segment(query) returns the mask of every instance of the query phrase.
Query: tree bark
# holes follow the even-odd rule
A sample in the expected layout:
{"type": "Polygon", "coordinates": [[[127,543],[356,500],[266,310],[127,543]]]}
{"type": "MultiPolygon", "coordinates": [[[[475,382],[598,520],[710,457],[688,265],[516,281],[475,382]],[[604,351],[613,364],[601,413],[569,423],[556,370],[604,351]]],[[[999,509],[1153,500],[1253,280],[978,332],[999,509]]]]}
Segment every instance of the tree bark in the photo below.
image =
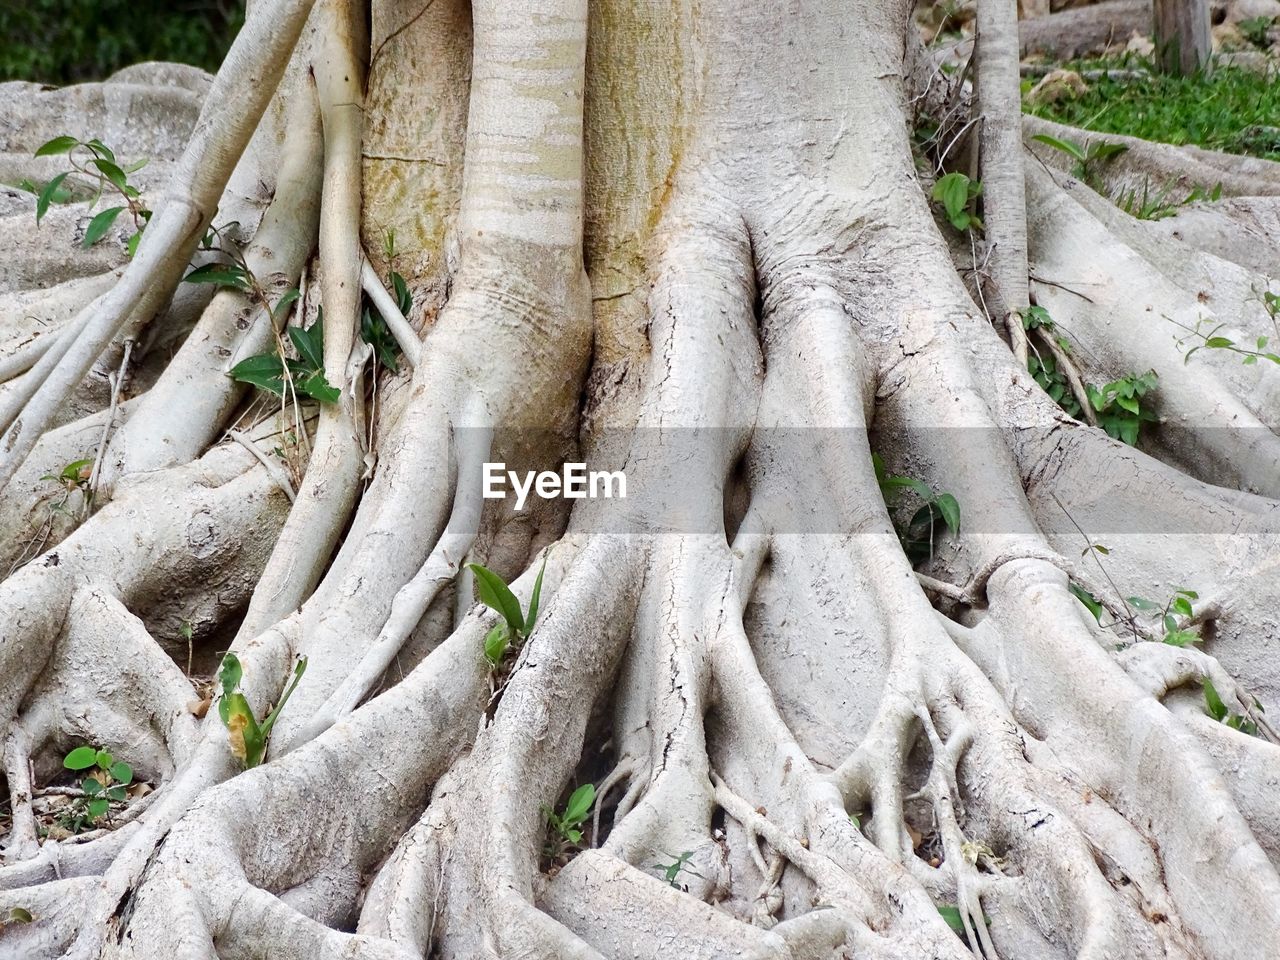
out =
{"type": "Polygon", "coordinates": [[[31,243],[34,197],[8,196],[0,209],[0,408],[14,411],[0,522],[0,958],[1265,958],[1280,939],[1280,747],[1266,714],[1279,703],[1280,376],[1265,354],[1273,320],[1280,166],[1245,158],[1125,140],[1128,150],[1090,180],[1108,193],[1141,178],[1221,180],[1225,197],[1159,222],[1133,220],[1030,133],[1088,144],[1095,135],[1018,117],[1014,3],[984,4],[976,69],[978,89],[927,69],[906,1],[322,0],[310,14],[290,0],[254,5],[247,38],[213,84],[195,91],[249,89],[262,109],[211,95],[161,134],[148,105],[173,103],[170,68],[133,68],[126,77],[57,92],[13,87],[15,118],[7,150],[20,178],[53,175],[48,158],[27,159],[48,137],[120,131],[113,148],[130,162],[146,143],[155,164],[138,171],[144,197],[184,196],[194,182],[262,291],[221,290],[211,299],[169,298],[188,268],[189,236],[168,246],[158,212],[147,257],[125,257],[122,236],[76,254],[87,202],[54,205],[31,243]],[[1092,386],[1157,371],[1136,448],[1072,417],[1031,377],[1008,322],[1033,301],[1048,312],[1052,349],[1092,386]],[[61,835],[56,800],[74,786],[62,759],[85,744],[108,749],[151,788],[74,835],[61,835]],[[320,367],[339,400],[282,399],[228,378],[236,363],[324,330],[320,367]],[[523,473],[582,463],[625,472],[626,499],[513,499],[483,495],[484,463],[523,473]],[[980,176],[988,182],[988,236],[957,230],[930,196],[948,146],[984,117],[980,176]],[[258,719],[279,702],[302,656],[307,667],[270,734],[265,763],[246,771],[220,710],[217,670],[228,645],[243,669],[239,690],[258,719]],[[471,562],[509,583],[519,617],[477,604],[471,562]],[[383,340],[364,311],[397,302],[393,270],[413,296],[383,340]],[[1255,363],[1217,347],[1191,354],[1194,330],[1256,348],[1255,363]],[[91,503],[70,464],[98,460],[106,479],[91,503]],[[367,355],[390,340],[418,337],[394,368],[367,355]],[[993,322],[982,308],[993,275],[1004,305],[993,322]],[[594,788],[581,816],[564,821],[576,790],[594,788]]]}
{"type": "Polygon", "coordinates": [[[1212,49],[1208,0],[1154,0],[1154,40],[1160,64],[1166,72],[1182,75],[1189,75],[1207,67],[1212,49]]]}

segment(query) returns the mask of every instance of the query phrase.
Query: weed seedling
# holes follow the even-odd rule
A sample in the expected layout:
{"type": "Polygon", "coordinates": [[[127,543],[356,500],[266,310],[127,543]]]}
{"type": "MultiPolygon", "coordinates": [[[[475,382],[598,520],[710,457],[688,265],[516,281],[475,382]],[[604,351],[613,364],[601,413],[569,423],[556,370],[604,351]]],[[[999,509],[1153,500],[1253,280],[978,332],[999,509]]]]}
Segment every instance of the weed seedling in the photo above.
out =
{"type": "Polygon", "coordinates": [[[981,195],[982,189],[981,181],[973,180],[961,173],[953,172],[938,178],[932,190],[931,197],[942,204],[948,220],[957,230],[963,232],[971,228],[984,229],[982,221],[974,212],[977,198],[981,195]]]}
{"type": "Polygon", "coordinates": [[[307,666],[307,657],[300,657],[296,665],[292,682],[277,705],[269,711],[265,719],[259,724],[247,699],[239,690],[244,671],[236,655],[229,652],[223,659],[219,672],[219,678],[223,691],[218,707],[220,718],[228,730],[232,752],[250,769],[261,764],[271,730],[281,711],[300,681],[307,666]]]}
{"type": "Polygon", "coordinates": [[[1067,155],[1075,161],[1071,174],[1096,189],[1100,186],[1099,167],[1115,157],[1127,151],[1126,145],[1097,140],[1092,141],[1083,146],[1072,140],[1056,137],[1046,134],[1037,134],[1033,139],[1067,155]]]}
{"type": "Polygon", "coordinates": [[[569,798],[563,811],[557,813],[549,806],[545,804],[540,808],[553,835],[553,842],[549,853],[553,861],[559,859],[564,853],[580,844],[582,837],[581,827],[590,814],[595,802],[595,788],[593,784],[587,783],[575,789],[569,798]]]}
{"type": "Polygon", "coordinates": [[[880,455],[873,453],[872,460],[879,488],[904,551],[913,566],[932,557],[937,536],[944,528],[958,536],[960,528],[960,509],[957,499],[951,493],[935,493],[929,485],[917,479],[904,476],[888,476],[880,455]],[[923,501],[906,522],[902,522],[896,509],[898,496],[907,489],[923,501]]]}
{"type": "Polygon", "coordinates": [[[63,183],[73,174],[81,179],[69,182],[91,192],[90,209],[97,205],[104,193],[118,194],[123,203],[100,211],[92,218],[81,241],[82,247],[87,248],[98,242],[108,231],[122,212],[128,211],[134,222],[135,230],[126,243],[130,257],[134,254],[152,212],[141,203],[139,190],[128,182],[128,175],[142,168],[148,161],[144,159],[125,166],[119,165],[114,152],[98,139],[82,141],[67,134],[49,140],[36,150],[34,157],[66,156],[71,169],[58,174],[40,188],[28,180],[21,182],[21,187],[37,196],[36,221],[38,226],[52,203],[65,203],[75,200],[77,191],[69,189],[63,183]]]}
{"type": "Polygon", "coordinates": [[[666,883],[679,890],[687,890],[687,884],[681,884],[678,879],[682,872],[701,879],[701,874],[687,864],[693,855],[693,851],[685,851],[677,857],[673,857],[672,864],[655,864],[655,868],[661,870],[666,883]]]}
{"type": "Polygon", "coordinates": [[[67,464],[56,474],[50,473],[43,475],[40,480],[56,482],[63,491],[61,499],[49,507],[53,512],[69,513],[66,506],[72,493],[80,491],[87,506],[90,496],[89,486],[94,459],[80,459],[67,464]]]}
{"type": "Polygon", "coordinates": [[[1154,370],[1140,375],[1133,375],[1110,382],[1099,388],[1092,385],[1086,385],[1087,395],[1097,414],[1098,423],[1108,435],[1132,446],[1137,445],[1141,423],[1158,421],[1156,414],[1141,404],[1142,398],[1155,389],[1158,378],[1154,370]]]}
{"type": "MultiPolygon", "coordinates": [[[[1180,350],[1190,343],[1195,344],[1184,353],[1184,365],[1199,349],[1224,350],[1241,356],[1243,365],[1255,365],[1260,358],[1280,366],[1280,355],[1268,349],[1272,338],[1265,335],[1258,336],[1252,347],[1242,345],[1220,333],[1227,325],[1221,322],[1205,332],[1205,321],[1200,319],[1194,328],[1171,320],[1174,324],[1189,332],[1176,341],[1180,350]]],[[[1280,308],[1280,297],[1269,292],[1263,295],[1269,313],[1274,323],[1280,308]]]]}
{"type": "MultiPolygon", "coordinates": [[[[1062,370],[1053,352],[1041,352],[1033,342],[1029,342],[1028,370],[1041,388],[1070,416],[1080,419],[1082,410],[1072,390],[1066,372],[1062,370]]],[[[1022,326],[1029,334],[1038,330],[1042,336],[1051,338],[1064,355],[1070,355],[1071,349],[1068,341],[1057,333],[1056,325],[1046,309],[1037,305],[1032,305],[1022,312],[1022,326]]]]}
{"type": "MultiPolygon", "coordinates": [[[[1252,719],[1230,711],[1222,700],[1211,680],[1206,676],[1202,681],[1206,711],[1213,719],[1250,736],[1258,736],[1258,725],[1252,719]]],[[[1262,704],[1255,699],[1254,704],[1259,711],[1264,711],[1262,704]]]]}
{"type": "Polygon", "coordinates": [[[1182,647],[1201,642],[1203,638],[1193,630],[1179,628],[1177,616],[1191,618],[1194,613],[1190,602],[1199,599],[1198,593],[1194,590],[1179,588],[1175,592],[1163,606],[1141,597],[1129,597],[1125,599],[1131,607],[1142,612],[1158,614],[1161,626],[1164,631],[1162,641],[1167,644],[1182,647]]]}
{"type": "Polygon", "coordinates": [[[62,761],[65,768],[77,772],[88,771],[79,785],[84,794],[73,801],[67,813],[60,818],[60,825],[73,834],[95,824],[109,813],[111,803],[124,803],[127,798],[126,788],[133,780],[133,770],[128,764],[114,759],[113,755],[105,750],[86,745],[75,748],[62,761]]]}
{"type": "Polygon", "coordinates": [[[235,380],[251,384],[281,397],[286,395],[286,378],[294,389],[322,403],[336,403],[340,398],[340,391],[326,380],[323,365],[323,323],[318,319],[311,327],[289,326],[287,330],[288,337],[298,355],[297,359],[284,357],[280,351],[250,357],[238,363],[228,373],[235,380]]]}
{"type": "Polygon", "coordinates": [[[535,582],[527,612],[522,613],[519,601],[499,575],[479,564],[473,563],[468,565],[475,576],[476,597],[483,603],[501,614],[504,620],[489,631],[484,638],[484,656],[493,671],[500,666],[510,650],[513,643],[523,642],[532,633],[539,609],[540,594],[546,562],[545,554],[535,582]]]}

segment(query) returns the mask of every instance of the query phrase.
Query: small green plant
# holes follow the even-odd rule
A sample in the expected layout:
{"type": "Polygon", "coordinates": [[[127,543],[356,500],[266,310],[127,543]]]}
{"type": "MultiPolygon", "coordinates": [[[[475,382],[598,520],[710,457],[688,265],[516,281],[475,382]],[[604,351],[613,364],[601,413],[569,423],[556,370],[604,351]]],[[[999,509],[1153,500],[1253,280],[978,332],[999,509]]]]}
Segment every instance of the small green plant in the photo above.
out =
{"type": "Polygon", "coordinates": [[[287,326],[287,336],[297,354],[297,359],[284,357],[280,351],[249,357],[233,366],[228,374],[235,380],[248,383],[281,397],[286,395],[286,377],[294,389],[322,403],[336,403],[340,398],[340,391],[328,382],[325,376],[323,361],[323,322],[318,320],[307,329],[297,326],[287,326]]]}
{"type": "Polygon", "coordinates": [[[71,833],[77,833],[108,815],[111,803],[124,803],[127,798],[126,788],[133,780],[133,769],[125,762],[116,760],[109,751],[86,745],[75,748],[64,758],[63,765],[66,769],[78,772],[88,771],[80,785],[83,795],[73,801],[67,813],[60,818],[61,825],[71,833]]]}
{"type": "Polygon", "coordinates": [[[1259,16],[1239,21],[1237,26],[1243,36],[1253,45],[1264,50],[1269,47],[1269,31],[1274,21],[1274,17],[1264,16],[1259,16]]]}
{"type": "Polygon", "coordinates": [[[1199,598],[1198,592],[1179,587],[1163,606],[1141,597],[1126,597],[1127,603],[1135,609],[1147,613],[1157,614],[1164,633],[1162,640],[1167,644],[1182,647],[1201,642],[1203,638],[1193,630],[1179,628],[1177,619],[1178,615],[1190,618],[1193,614],[1191,602],[1199,598]]]}
{"type": "Polygon", "coordinates": [[[1100,388],[1086,384],[1086,393],[1097,414],[1098,424],[1112,437],[1132,446],[1137,444],[1141,426],[1144,422],[1155,422],[1159,418],[1148,408],[1143,406],[1142,399],[1155,389],[1158,379],[1154,370],[1142,374],[1125,377],[1109,382],[1100,388]]]}
{"type": "MultiPolygon", "coordinates": [[[[362,311],[361,338],[373,348],[375,359],[393,373],[398,373],[398,358],[401,351],[398,343],[378,310],[367,301],[362,311]]],[[[402,275],[393,270],[390,274],[392,290],[401,313],[407,316],[412,307],[412,296],[402,275]]]]}
{"type": "Polygon", "coordinates": [[[544,553],[543,562],[535,581],[527,613],[522,613],[519,601],[499,575],[477,563],[467,564],[475,576],[476,597],[483,603],[501,614],[504,620],[489,631],[484,640],[484,656],[491,668],[496,670],[502,663],[510,650],[513,643],[525,641],[533,631],[539,609],[541,587],[547,558],[544,553]]]}
{"type": "MultiPolygon", "coordinates": [[[[1061,369],[1057,359],[1052,352],[1042,352],[1031,342],[1028,358],[1028,369],[1039,386],[1069,415],[1079,419],[1082,412],[1065,372],[1061,369]]],[[[1050,336],[1065,356],[1072,352],[1069,342],[1057,333],[1057,328],[1048,311],[1037,305],[1032,305],[1021,313],[1023,328],[1029,333],[1039,330],[1045,338],[1050,336]]]]}
{"type": "Polygon", "coordinates": [[[1136,219],[1153,221],[1175,215],[1179,208],[1200,201],[1216,201],[1221,198],[1222,186],[1220,182],[1208,191],[1198,184],[1181,200],[1171,199],[1171,193],[1175,184],[1171,183],[1167,184],[1156,193],[1151,192],[1149,178],[1144,178],[1140,194],[1136,188],[1120,192],[1115,199],[1116,205],[1136,219]]]}
{"type": "Polygon", "coordinates": [[[292,682],[274,708],[269,711],[265,719],[259,724],[247,699],[239,689],[243,674],[242,665],[235,654],[227,652],[218,673],[223,692],[218,704],[219,716],[228,730],[232,751],[249,770],[262,762],[271,730],[288,700],[302,678],[307,665],[307,657],[301,657],[296,664],[292,682]]]}
{"type": "Polygon", "coordinates": [[[71,169],[57,175],[40,187],[28,180],[21,181],[21,187],[37,196],[36,221],[38,226],[52,203],[69,203],[87,188],[90,195],[90,209],[97,205],[104,193],[118,194],[124,203],[100,211],[91,220],[80,243],[86,248],[98,242],[107,232],[121,213],[127,211],[134,221],[135,231],[127,241],[129,256],[133,255],[152,212],[141,203],[139,190],[128,182],[128,175],[142,168],[148,161],[144,159],[125,166],[119,164],[113,151],[97,138],[85,142],[67,134],[49,140],[36,150],[34,157],[66,156],[71,169]],[[63,182],[73,175],[82,179],[69,181],[82,190],[69,189],[63,182]]]}
{"type": "Polygon", "coordinates": [[[677,857],[673,857],[671,864],[655,864],[655,868],[662,871],[665,882],[674,888],[681,890],[687,890],[687,884],[680,884],[679,879],[681,873],[686,873],[692,876],[702,878],[701,874],[688,865],[688,861],[692,858],[694,851],[685,851],[677,857]]]}
{"type": "Polygon", "coordinates": [[[90,481],[94,460],[90,458],[73,461],[63,466],[58,473],[48,473],[40,477],[41,481],[51,481],[57,483],[62,490],[62,498],[56,503],[49,508],[54,512],[68,513],[67,503],[72,493],[80,491],[87,503],[90,495],[90,481]]]}
{"type": "MultiPolygon", "coordinates": [[[[1242,346],[1232,339],[1220,334],[1227,324],[1220,323],[1205,331],[1205,320],[1199,319],[1194,328],[1174,321],[1170,321],[1188,332],[1176,342],[1181,350],[1189,343],[1195,344],[1184,353],[1184,364],[1188,362],[1196,352],[1203,349],[1224,350],[1241,356],[1243,365],[1254,365],[1261,358],[1280,366],[1280,355],[1268,349],[1271,338],[1265,335],[1258,336],[1252,347],[1242,346]]],[[[1274,322],[1276,311],[1280,307],[1280,302],[1274,306],[1268,303],[1268,311],[1274,322]]],[[[1275,298],[1275,294],[1265,293],[1264,297],[1275,298]]]]}
{"type": "Polygon", "coordinates": [[[914,565],[932,557],[937,537],[945,527],[954,536],[960,532],[960,505],[952,493],[935,493],[929,485],[915,478],[888,475],[883,462],[878,454],[872,453],[872,459],[878,485],[905,554],[914,565]],[[922,503],[904,523],[898,511],[898,498],[905,491],[911,491],[922,503]]]}
{"type": "Polygon", "coordinates": [[[940,177],[935,183],[931,193],[932,199],[941,203],[951,225],[962,232],[972,228],[983,230],[983,223],[975,213],[976,201],[982,191],[981,181],[971,179],[963,173],[953,172],[940,177]]]}
{"type": "Polygon", "coordinates": [[[549,806],[545,804],[540,808],[546,819],[548,825],[555,836],[555,848],[552,853],[553,859],[558,857],[571,847],[575,847],[581,842],[582,834],[581,827],[588,817],[595,802],[595,788],[593,784],[587,783],[575,789],[569,798],[563,811],[557,813],[549,806]]]}
{"type": "Polygon", "coordinates": [[[1123,144],[1112,143],[1102,140],[1094,140],[1083,146],[1073,140],[1055,137],[1047,134],[1037,134],[1031,138],[1067,155],[1075,161],[1071,171],[1073,175],[1096,189],[1100,186],[1099,167],[1119,155],[1127,151],[1128,147],[1123,144]]]}
{"type": "MultiPolygon", "coordinates": [[[[1202,681],[1206,711],[1213,719],[1250,736],[1258,736],[1258,727],[1255,721],[1247,717],[1230,711],[1222,700],[1211,680],[1206,676],[1202,681]]],[[[1261,702],[1255,699],[1253,704],[1257,710],[1265,712],[1261,702]]]]}
{"type": "MultiPolygon", "coordinates": [[[[323,355],[323,315],[321,311],[311,327],[288,326],[285,333],[298,357],[285,357],[285,342],[277,334],[275,351],[246,358],[235,365],[228,373],[234,380],[251,384],[283,398],[289,393],[302,393],[321,403],[336,403],[340,398],[340,391],[328,382],[324,372],[323,355]]],[[[203,243],[204,249],[219,249],[231,262],[211,262],[192,269],[182,280],[189,283],[213,285],[245,293],[272,317],[277,325],[283,322],[291,305],[301,297],[296,286],[286,291],[273,303],[267,290],[253,273],[236,245],[228,242],[215,247],[226,227],[211,228],[203,243]]]]}

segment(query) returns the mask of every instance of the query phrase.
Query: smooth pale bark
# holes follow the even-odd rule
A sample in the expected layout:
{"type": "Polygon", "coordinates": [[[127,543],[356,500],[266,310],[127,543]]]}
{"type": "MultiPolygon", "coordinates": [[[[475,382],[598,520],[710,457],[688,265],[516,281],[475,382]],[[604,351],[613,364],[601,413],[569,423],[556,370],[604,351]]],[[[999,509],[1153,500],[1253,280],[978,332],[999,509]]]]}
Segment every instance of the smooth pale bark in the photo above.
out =
{"type": "MultiPolygon", "coordinates": [[[[1020,136],[1046,128],[1020,119],[1009,2],[976,66],[992,230],[1000,256],[1001,295],[1047,306],[1088,383],[1158,367],[1157,412],[1138,451],[1066,416],[1038,387],[976,302],[988,240],[956,236],[922,190],[910,129],[922,110],[968,110],[970,96],[921,71],[907,4],[451,0],[375,3],[368,21],[350,0],[324,0],[232,185],[277,155],[280,173],[249,253],[301,285],[300,323],[324,311],[327,375],[345,394],[323,409],[230,404],[227,384],[186,406],[176,385],[219,382],[231,344],[255,350],[271,327],[216,298],[175,356],[145,356],[116,441],[119,475],[93,511],[52,512],[41,459],[21,464],[0,505],[2,532],[26,542],[0,592],[0,732],[14,817],[0,854],[0,921],[21,906],[38,920],[0,929],[0,957],[328,960],[490,957],[1019,958],[1262,958],[1280,937],[1276,745],[1258,705],[1280,704],[1273,612],[1280,603],[1276,373],[1177,350],[1172,323],[1211,314],[1244,343],[1269,331],[1260,291],[1274,288],[1276,164],[1135,142],[1102,178],[1217,176],[1236,199],[1157,223],[1131,220],[1020,136]],[[40,843],[34,801],[69,746],[88,740],[110,746],[157,789],[102,833],[40,843]],[[243,692],[260,717],[280,698],[300,654],[309,666],[273,732],[266,764],[244,772],[214,706],[200,722],[180,630],[193,624],[198,672],[211,673],[229,640],[244,667],[243,692]],[[479,462],[542,470],[577,459],[628,472],[627,501],[552,502],[524,512],[478,496],[479,462]],[[957,497],[963,522],[917,570],[904,554],[880,491],[872,448],[888,467],[957,497]],[[359,292],[392,269],[408,278],[415,302],[395,336],[423,331],[414,362],[360,387],[359,292]],[[1204,650],[1169,647],[1156,619],[1104,630],[1068,590],[1073,584],[1128,618],[1126,599],[1194,588],[1204,650]],[[497,570],[526,610],[545,560],[537,627],[494,669],[482,654],[497,613],[473,604],[466,560],[497,570]],[[549,829],[547,814],[587,781],[598,789],[578,850],[549,829]],[[1263,738],[1215,724],[1202,714],[1204,678],[1263,738]],[[279,449],[300,425],[313,453],[296,494],[279,449]]],[[[32,456],[67,462],[102,433],[103,411],[40,434],[32,456]]],[[[51,288],[48,308],[63,330],[104,284],[51,288]]],[[[28,300],[0,301],[24,356],[28,300]]],[[[110,401],[92,380],[79,388],[91,409],[110,401]]]]}

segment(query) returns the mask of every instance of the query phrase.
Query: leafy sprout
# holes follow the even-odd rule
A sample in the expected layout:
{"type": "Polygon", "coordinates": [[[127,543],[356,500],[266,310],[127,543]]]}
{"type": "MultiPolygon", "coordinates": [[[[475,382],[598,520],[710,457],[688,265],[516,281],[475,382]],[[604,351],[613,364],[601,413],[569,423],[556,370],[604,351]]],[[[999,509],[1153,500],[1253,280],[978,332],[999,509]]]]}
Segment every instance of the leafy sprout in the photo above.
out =
{"type": "Polygon", "coordinates": [[[218,707],[220,719],[228,730],[232,751],[249,770],[262,762],[271,730],[285,705],[301,680],[307,665],[307,658],[301,657],[296,664],[292,682],[279,701],[260,724],[257,720],[248,701],[239,688],[243,675],[243,668],[236,654],[228,652],[222,662],[219,672],[219,680],[223,690],[218,707]]]}
{"type": "Polygon", "coordinates": [[[109,751],[91,746],[85,745],[74,749],[64,757],[63,765],[66,769],[77,772],[87,771],[80,785],[83,795],[75,799],[68,814],[62,818],[65,826],[74,833],[86,826],[95,824],[108,814],[112,803],[124,803],[127,798],[127,788],[134,778],[132,768],[125,762],[116,760],[109,751]]]}
{"type": "Polygon", "coordinates": [[[477,563],[467,564],[475,577],[475,587],[477,598],[484,604],[502,615],[503,621],[489,631],[484,640],[484,655],[491,668],[495,669],[500,666],[513,644],[526,640],[534,628],[539,610],[541,590],[547,557],[544,553],[542,565],[536,578],[527,612],[522,612],[519,600],[499,575],[477,563]]]}
{"type": "Polygon", "coordinates": [[[953,172],[940,177],[935,183],[931,193],[932,199],[941,203],[951,225],[962,232],[972,228],[980,230],[984,228],[981,220],[974,211],[977,197],[981,195],[982,185],[980,181],[971,179],[963,173],[953,172]]]}
{"type": "Polygon", "coordinates": [[[143,231],[151,216],[151,211],[142,203],[140,191],[128,181],[128,176],[145,166],[147,159],[124,165],[119,163],[114,152],[99,139],[84,141],[70,135],[62,135],[45,142],[34,153],[35,158],[65,156],[71,169],[58,174],[40,187],[28,179],[19,185],[37,196],[36,221],[38,226],[53,203],[71,203],[82,191],[90,193],[89,209],[93,210],[105,193],[117,194],[123,203],[102,210],[92,217],[80,244],[85,248],[92,246],[105,236],[121,213],[128,212],[134,222],[135,232],[128,238],[127,247],[130,257],[135,253],[143,231]],[[73,176],[80,179],[68,181],[73,176]]]}
{"type": "Polygon", "coordinates": [[[562,811],[558,813],[545,804],[541,809],[552,831],[557,835],[561,849],[568,845],[576,846],[581,842],[582,834],[581,827],[590,814],[595,802],[595,786],[588,782],[574,790],[562,811]]]}

